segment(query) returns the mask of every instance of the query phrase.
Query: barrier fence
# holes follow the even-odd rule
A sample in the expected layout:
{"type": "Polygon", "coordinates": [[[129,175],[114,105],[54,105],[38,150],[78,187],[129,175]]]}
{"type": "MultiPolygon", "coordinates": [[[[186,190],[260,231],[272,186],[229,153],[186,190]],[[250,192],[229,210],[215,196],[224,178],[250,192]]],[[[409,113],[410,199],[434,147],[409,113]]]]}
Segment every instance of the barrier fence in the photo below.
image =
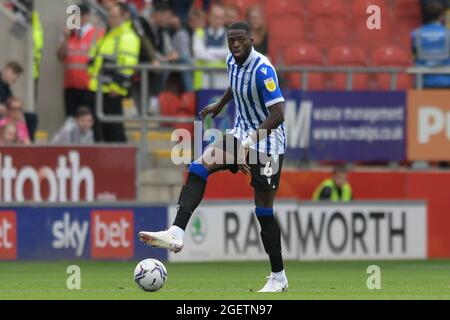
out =
{"type": "MultiPolygon", "coordinates": [[[[206,261],[265,260],[266,256],[259,236],[258,225],[252,206],[249,202],[232,201],[226,202],[204,202],[193,217],[185,235],[185,249],[178,255],[168,254],[166,250],[149,248],[138,241],[137,233],[142,230],[158,230],[166,228],[173,218],[176,208],[171,205],[138,205],[131,203],[76,205],[61,204],[53,206],[36,204],[0,206],[0,260],[62,260],[66,259],[121,260],[136,260],[148,257],[173,261],[206,261]]],[[[435,236],[427,230],[427,222],[430,218],[426,202],[391,202],[387,201],[357,202],[346,204],[327,204],[299,203],[295,201],[281,201],[275,208],[282,232],[282,243],[285,257],[289,260],[348,260],[381,259],[425,259],[429,257],[428,241],[435,236]]],[[[441,251],[441,257],[448,257],[449,248],[441,251]]]]}

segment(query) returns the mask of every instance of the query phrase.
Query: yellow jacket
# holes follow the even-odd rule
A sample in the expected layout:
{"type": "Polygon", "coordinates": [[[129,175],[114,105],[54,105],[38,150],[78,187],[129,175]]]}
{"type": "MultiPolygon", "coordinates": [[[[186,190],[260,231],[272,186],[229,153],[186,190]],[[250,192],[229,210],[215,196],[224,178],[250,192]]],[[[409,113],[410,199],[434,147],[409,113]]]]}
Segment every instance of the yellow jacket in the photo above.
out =
{"type": "MultiPolygon", "coordinates": [[[[101,39],[97,43],[91,50],[91,59],[93,59],[93,63],[88,69],[90,77],[89,90],[93,91],[97,91],[98,85],[98,78],[102,69],[104,64],[112,64],[118,66],[134,66],[139,63],[140,45],[140,39],[133,29],[131,21],[127,21],[120,26],[111,30],[101,39]]],[[[134,71],[133,69],[119,69],[115,70],[105,70],[103,73],[103,85],[102,90],[104,93],[115,92],[123,96],[127,96],[129,88],[131,87],[131,82],[134,71]]]]}
{"type": "Polygon", "coordinates": [[[350,184],[349,183],[345,183],[342,188],[342,193],[340,198],[335,184],[333,180],[334,179],[326,179],[317,187],[313,195],[312,200],[315,201],[319,201],[320,195],[323,189],[327,187],[331,188],[332,192],[331,193],[331,197],[328,201],[337,202],[350,202],[352,199],[352,189],[350,184]]]}
{"type": "Polygon", "coordinates": [[[35,80],[39,79],[40,73],[40,66],[42,57],[42,53],[44,45],[44,34],[42,24],[40,18],[40,14],[34,10],[32,13],[32,28],[34,45],[33,50],[34,59],[33,70],[33,76],[35,80]]]}

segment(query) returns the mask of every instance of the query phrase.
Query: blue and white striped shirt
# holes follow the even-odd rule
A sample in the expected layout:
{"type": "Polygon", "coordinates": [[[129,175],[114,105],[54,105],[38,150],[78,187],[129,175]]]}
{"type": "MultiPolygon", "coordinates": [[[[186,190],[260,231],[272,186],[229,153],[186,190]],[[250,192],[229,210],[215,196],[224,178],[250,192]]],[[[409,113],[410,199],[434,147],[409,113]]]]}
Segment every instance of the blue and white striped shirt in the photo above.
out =
{"type": "MultiPolygon", "coordinates": [[[[236,62],[231,54],[228,55],[226,60],[229,77],[230,86],[233,93],[236,110],[236,115],[233,129],[230,133],[243,142],[250,134],[257,130],[269,115],[268,108],[278,103],[285,101],[280,89],[277,76],[274,68],[267,58],[253,49],[247,60],[241,66],[236,62]]],[[[273,155],[277,155],[284,154],[286,150],[286,136],[284,122],[276,129],[271,131],[270,136],[266,139],[259,141],[258,145],[251,147],[262,153],[273,155]]]]}

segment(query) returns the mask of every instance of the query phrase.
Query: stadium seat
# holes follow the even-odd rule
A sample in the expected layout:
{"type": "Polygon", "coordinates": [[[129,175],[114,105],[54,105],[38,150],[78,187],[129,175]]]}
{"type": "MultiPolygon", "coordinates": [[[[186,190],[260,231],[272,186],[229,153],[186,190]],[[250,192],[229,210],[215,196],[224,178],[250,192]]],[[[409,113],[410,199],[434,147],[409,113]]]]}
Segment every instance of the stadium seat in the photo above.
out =
{"type": "Polygon", "coordinates": [[[274,63],[279,63],[280,58],[282,58],[285,50],[293,44],[302,42],[304,35],[304,30],[303,21],[295,15],[288,15],[281,17],[272,17],[269,21],[268,25],[269,43],[269,53],[272,58],[274,63]]]}
{"type": "Polygon", "coordinates": [[[348,20],[349,16],[348,11],[345,5],[341,1],[331,0],[311,0],[309,7],[309,12],[314,19],[326,17],[334,20],[339,19],[344,20],[348,20]]]}
{"type": "Polygon", "coordinates": [[[261,5],[263,6],[266,1],[264,0],[227,0],[222,2],[223,5],[234,5],[238,7],[240,11],[240,14],[241,18],[244,18],[246,13],[247,9],[255,5],[261,5]]]}
{"type": "Polygon", "coordinates": [[[316,19],[312,20],[312,34],[311,32],[313,42],[318,45],[323,49],[327,49],[348,42],[351,34],[348,25],[347,21],[341,20],[340,19],[334,20],[329,18],[323,17],[319,17],[316,19]]]}
{"type": "MultiPolygon", "coordinates": [[[[372,63],[374,66],[395,67],[410,67],[413,63],[412,56],[410,52],[401,48],[393,46],[385,46],[377,49],[373,52],[372,59],[372,63]]],[[[406,90],[411,88],[413,83],[412,77],[404,73],[402,73],[397,76],[397,90],[406,90]]],[[[385,90],[391,90],[391,74],[376,74],[377,81],[377,85],[378,89],[385,90]]]]}
{"type": "Polygon", "coordinates": [[[367,10],[370,5],[376,5],[380,7],[381,8],[381,12],[382,18],[391,18],[392,13],[391,11],[384,0],[355,0],[353,3],[351,10],[352,14],[352,18],[354,21],[367,20],[368,14],[367,15],[367,10]]]}
{"type": "MultiPolygon", "coordinates": [[[[302,44],[297,46],[289,48],[286,52],[285,57],[285,63],[288,67],[290,65],[309,66],[321,66],[324,64],[324,60],[323,56],[321,52],[316,46],[308,44],[302,44]]],[[[325,75],[322,73],[309,73],[308,76],[308,90],[323,90],[325,87],[325,75]]],[[[289,87],[296,89],[302,89],[302,75],[299,73],[288,73],[286,77],[289,87]]]]}
{"type": "Polygon", "coordinates": [[[162,92],[159,97],[160,107],[160,114],[164,116],[173,116],[176,114],[177,110],[179,110],[182,104],[180,98],[175,94],[171,92],[162,92]]]}
{"type": "Polygon", "coordinates": [[[419,1],[415,0],[396,0],[395,6],[394,13],[400,24],[404,27],[409,31],[411,31],[421,26],[422,20],[422,16],[419,1]]]}
{"type": "Polygon", "coordinates": [[[196,105],[196,96],[194,92],[187,92],[189,93],[184,93],[181,97],[181,105],[180,110],[185,110],[187,114],[191,116],[195,116],[197,112],[195,111],[197,110],[196,105]]]}
{"type": "Polygon", "coordinates": [[[359,23],[355,25],[356,44],[361,47],[368,50],[372,50],[376,47],[382,45],[393,44],[396,42],[395,40],[398,36],[395,26],[391,20],[386,18],[382,20],[381,29],[368,29],[365,23],[359,23]]]}
{"type": "MultiPolygon", "coordinates": [[[[363,67],[367,66],[367,59],[364,50],[358,47],[352,46],[337,46],[330,50],[329,54],[328,63],[330,66],[334,66],[363,67]]],[[[367,74],[361,73],[354,73],[353,76],[353,90],[369,90],[369,78],[367,74]]],[[[346,90],[347,86],[347,74],[343,73],[337,73],[332,75],[333,82],[332,83],[332,89],[337,90],[346,90]]]]}
{"type": "Polygon", "coordinates": [[[302,1],[298,0],[266,0],[265,9],[267,19],[270,19],[276,16],[281,17],[279,16],[293,15],[303,19],[305,11],[302,1]]]}

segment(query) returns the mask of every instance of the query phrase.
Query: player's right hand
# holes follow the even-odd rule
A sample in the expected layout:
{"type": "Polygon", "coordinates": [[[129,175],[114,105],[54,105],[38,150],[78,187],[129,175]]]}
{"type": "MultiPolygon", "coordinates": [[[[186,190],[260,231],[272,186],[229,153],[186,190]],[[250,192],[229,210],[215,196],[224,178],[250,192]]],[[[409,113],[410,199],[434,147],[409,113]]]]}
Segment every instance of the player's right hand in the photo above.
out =
{"type": "Polygon", "coordinates": [[[214,118],[220,113],[222,109],[219,103],[217,102],[215,103],[213,103],[204,108],[199,114],[199,115],[203,121],[209,114],[211,114],[212,118],[214,118]]]}

